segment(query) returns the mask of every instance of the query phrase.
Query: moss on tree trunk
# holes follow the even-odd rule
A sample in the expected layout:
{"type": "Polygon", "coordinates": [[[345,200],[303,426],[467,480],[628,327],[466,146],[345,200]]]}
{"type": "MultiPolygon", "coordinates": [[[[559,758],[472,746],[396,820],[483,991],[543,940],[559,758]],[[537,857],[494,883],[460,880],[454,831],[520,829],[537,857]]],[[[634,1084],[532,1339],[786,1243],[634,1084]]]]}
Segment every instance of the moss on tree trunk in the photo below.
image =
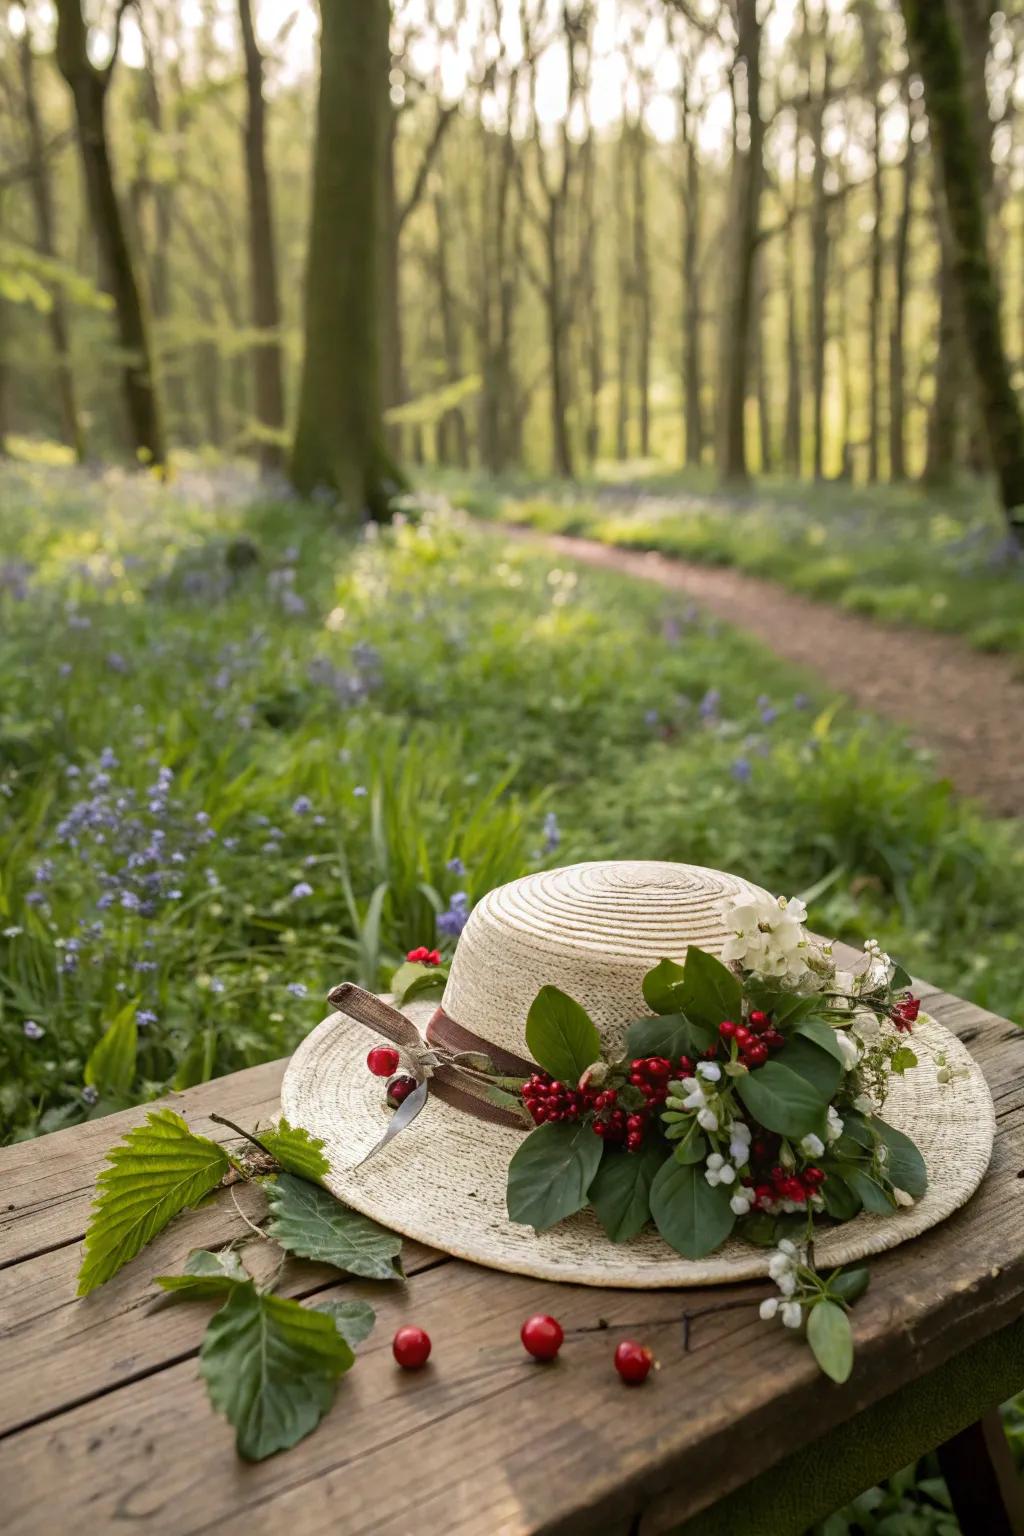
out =
{"type": "Polygon", "coordinates": [[[1011,533],[1024,539],[1024,419],[1013,387],[1002,336],[998,294],[988,253],[985,202],[985,169],[973,129],[959,34],[950,9],[950,0],[903,0],[903,9],[913,60],[923,79],[931,134],[935,145],[948,216],[953,265],[960,294],[967,343],[972,358],[991,455],[1011,533]]]}
{"type": "Polygon", "coordinates": [[[389,8],[386,0],[321,0],[321,66],[305,301],[305,353],[290,477],[305,496],[323,488],[335,491],[350,508],[386,521],[392,496],[404,483],[385,446],[380,399],[380,326],[384,148],[388,108],[389,8]]]}

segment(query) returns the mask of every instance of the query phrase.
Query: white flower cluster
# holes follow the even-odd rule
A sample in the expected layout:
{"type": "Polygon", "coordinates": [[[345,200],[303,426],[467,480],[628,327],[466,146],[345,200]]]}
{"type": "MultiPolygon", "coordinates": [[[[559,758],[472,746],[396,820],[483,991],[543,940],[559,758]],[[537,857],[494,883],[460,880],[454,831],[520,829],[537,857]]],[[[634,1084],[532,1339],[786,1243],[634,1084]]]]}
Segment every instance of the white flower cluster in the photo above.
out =
{"type": "MultiPolygon", "coordinates": [[[[712,1101],[717,1097],[712,1091],[711,1095],[699,1077],[687,1077],[680,1080],[685,1096],[682,1101],[682,1108],[687,1111],[696,1111],[697,1124],[705,1131],[711,1132],[719,1130],[719,1118],[712,1101]]],[[[720,1070],[711,1063],[700,1065],[714,1068],[714,1072],[720,1076],[720,1070]]],[[[707,1081],[707,1072],[703,1076],[707,1081]]]]}
{"type": "Polygon", "coordinates": [[[769,1262],[768,1271],[781,1293],[780,1297],[768,1297],[760,1304],[759,1313],[762,1320],[770,1320],[779,1315],[784,1326],[796,1330],[802,1326],[803,1314],[800,1302],[794,1298],[797,1287],[797,1271],[799,1256],[796,1246],[787,1239],[781,1239],[769,1262]]]}
{"type": "Polygon", "coordinates": [[[742,1120],[736,1119],[726,1128],[729,1136],[728,1160],[721,1152],[713,1152],[708,1156],[705,1167],[705,1177],[708,1184],[713,1187],[720,1185],[730,1186],[737,1185],[730,1199],[730,1208],[736,1216],[748,1215],[753,1205],[753,1197],[748,1188],[738,1184],[739,1170],[749,1163],[752,1132],[749,1126],[742,1120]]]}
{"type": "Polygon", "coordinates": [[[803,925],[807,915],[806,905],[797,898],[744,895],[728,898],[721,903],[719,910],[729,936],[721,952],[721,957],[725,963],[736,962],[747,972],[778,978],[791,983],[808,979],[808,956],[813,947],[803,925]]]}

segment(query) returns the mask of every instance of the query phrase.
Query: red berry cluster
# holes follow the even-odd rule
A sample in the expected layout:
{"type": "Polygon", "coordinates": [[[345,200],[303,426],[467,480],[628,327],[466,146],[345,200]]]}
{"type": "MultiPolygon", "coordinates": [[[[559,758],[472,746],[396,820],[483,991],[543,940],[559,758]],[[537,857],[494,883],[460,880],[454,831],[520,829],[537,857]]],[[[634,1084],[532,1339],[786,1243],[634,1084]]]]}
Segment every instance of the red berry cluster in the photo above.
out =
{"type": "Polygon", "coordinates": [[[407,952],[406,961],[414,963],[420,963],[430,966],[437,966],[441,964],[441,955],[438,949],[429,949],[424,946],[420,946],[407,952]]]}
{"type": "Polygon", "coordinates": [[[918,1016],[920,1008],[920,999],[912,996],[893,1006],[890,1012],[890,1016],[897,1030],[909,1033],[918,1016]]]}
{"type": "Polygon", "coordinates": [[[643,1144],[649,1121],[666,1099],[670,1078],[693,1074],[693,1064],[689,1057],[680,1057],[676,1062],[664,1057],[634,1058],[630,1064],[628,1081],[631,1086],[640,1090],[646,1102],[642,1108],[629,1112],[619,1107],[617,1090],[609,1089],[598,1095],[594,1106],[597,1113],[592,1126],[595,1134],[616,1143],[624,1142],[628,1152],[639,1151],[643,1144]]]}
{"type": "Polygon", "coordinates": [[[522,1090],[523,1101],[535,1124],[569,1122],[578,1120],[583,1113],[596,1107],[599,1096],[595,1090],[570,1087],[542,1072],[535,1072],[524,1084],[522,1090]]]}
{"type": "Polygon", "coordinates": [[[768,1015],[760,1010],[754,1010],[749,1015],[748,1026],[738,1025],[731,1021],[723,1021],[719,1026],[719,1035],[726,1043],[735,1039],[738,1049],[738,1061],[749,1069],[765,1064],[771,1051],[776,1051],[784,1045],[785,1037],[774,1028],[768,1015]]]}
{"type": "Polygon", "coordinates": [[[765,1209],[777,1202],[786,1200],[803,1205],[819,1189],[825,1178],[823,1170],[815,1166],[810,1166],[799,1172],[788,1170],[776,1164],[765,1178],[753,1184],[754,1208],[765,1209]]]}

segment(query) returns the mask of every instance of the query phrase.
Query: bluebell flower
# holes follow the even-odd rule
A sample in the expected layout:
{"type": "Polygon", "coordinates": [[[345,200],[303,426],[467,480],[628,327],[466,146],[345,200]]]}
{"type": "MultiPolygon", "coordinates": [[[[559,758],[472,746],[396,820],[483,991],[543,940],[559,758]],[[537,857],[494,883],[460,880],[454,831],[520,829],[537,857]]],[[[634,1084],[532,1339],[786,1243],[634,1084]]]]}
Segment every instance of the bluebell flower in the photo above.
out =
{"type": "Polygon", "coordinates": [[[45,1032],[42,1026],[33,1020],[26,1020],[23,1024],[23,1032],[26,1037],[31,1040],[36,1040],[40,1039],[44,1036],[45,1032]]]}
{"type": "Polygon", "coordinates": [[[91,1107],[97,1103],[99,1098],[99,1093],[95,1086],[91,1085],[87,1085],[83,1087],[81,1095],[83,1101],[86,1105],[91,1107]]]}
{"type": "Polygon", "coordinates": [[[136,1025],[141,1028],[146,1028],[158,1022],[158,1016],[154,1011],[146,1009],[140,1009],[136,1015],[136,1025]]]}
{"type": "Polygon", "coordinates": [[[110,670],[120,674],[124,674],[128,672],[129,668],[126,659],[119,652],[110,652],[106,658],[106,664],[110,670]]]}
{"type": "Polygon", "coordinates": [[[353,790],[353,795],[356,797],[365,797],[368,793],[367,787],[362,785],[356,785],[353,790]]]}
{"type": "Polygon", "coordinates": [[[461,858],[456,856],[447,861],[446,867],[448,871],[460,877],[465,875],[466,868],[461,858]]]}
{"type": "Polygon", "coordinates": [[[301,999],[306,997],[308,990],[305,984],[298,982],[294,982],[287,985],[287,990],[291,996],[301,999]]]}
{"type": "Polygon", "coordinates": [[[133,891],[122,891],[120,898],[120,904],[123,909],[130,911],[137,911],[141,905],[138,897],[133,891]]]}
{"type": "Polygon", "coordinates": [[[560,845],[561,837],[557,816],[554,811],[549,811],[545,816],[543,825],[544,835],[544,854],[553,853],[560,845]]]}
{"type": "Polygon", "coordinates": [[[219,978],[211,978],[209,985],[210,991],[218,995],[222,994],[225,990],[225,983],[219,978]]]}
{"type": "Polygon", "coordinates": [[[291,807],[292,813],[298,816],[303,816],[309,813],[312,808],[312,801],[308,795],[301,795],[296,798],[291,807]]]}
{"type": "Polygon", "coordinates": [[[291,899],[296,900],[312,896],[313,892],[313,888],[308,882],[300,881],[293,886],[291,893],[291,899]]]}
{"type": "Polygon", "coordinates": [[[445,937],[456,938],[461,934],[468,920],[469,912],[469,900],[467,892],[456,892],[450,897],[449,908],[437,917],[437,930],[445,937]]]}
{"type": "Polygon", "coordinates": [[[660,717],[659,711],[654,708],[650,708],[645,711],[644,717],[644,721],[647,727],[652,728],[656,727],[659,723],[660,717]]]}
{"type": "Polygon", "coordinates": [[[713,720],[717,715],[721,701],[721,691],[716,688],[709,688],[701,700],[699,707],[700,717],[705,720],[713,720]]]}
{"type": "Polygon", "coordinates": [[[809,696],[803,692],[798,692],[793,699],[793,707],[798,710],[803,710],[809,707],[811,702],[809,696]]]}
{"type": "Polygon", "coordinates": [[[731,771],[733,775],[739,782],[744,783],[750,780],[752,773],[751,765],[748,759],[742,756],[735,759],[731,766],[731,771]]]}
{"type": "Polygon", "coordinates": [[[682,627],[678,619],[674,616],[668,616],[662,621],[662,637],[667,644],[677,644],[682,632],[682,627]]]}

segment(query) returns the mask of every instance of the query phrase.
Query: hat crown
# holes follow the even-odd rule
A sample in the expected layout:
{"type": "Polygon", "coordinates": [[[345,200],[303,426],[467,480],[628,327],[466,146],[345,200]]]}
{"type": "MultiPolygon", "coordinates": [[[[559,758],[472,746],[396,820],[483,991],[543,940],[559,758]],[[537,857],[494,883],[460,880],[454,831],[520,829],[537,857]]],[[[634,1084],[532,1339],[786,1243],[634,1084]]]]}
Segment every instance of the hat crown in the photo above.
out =
{"type": "Polygon", "coordinates": [[[691,943],[717,955],[727,936],[719,908],[725,897],[765,892],[740,877],[705,867],[658,861],[590,862],[536,873],[492,890],[475,907],[460,938],[442,1001],[443,1010],[457,1023],[493,1045],[528,1058],[524,1027],[529,1009],[541,986],[554,985],[578,1001],[592,1018],[608,1052],[620,1049],[629,1021],[650,1012],[642,995],[643,976],[664,957],[681,961],[691,943]]]}

